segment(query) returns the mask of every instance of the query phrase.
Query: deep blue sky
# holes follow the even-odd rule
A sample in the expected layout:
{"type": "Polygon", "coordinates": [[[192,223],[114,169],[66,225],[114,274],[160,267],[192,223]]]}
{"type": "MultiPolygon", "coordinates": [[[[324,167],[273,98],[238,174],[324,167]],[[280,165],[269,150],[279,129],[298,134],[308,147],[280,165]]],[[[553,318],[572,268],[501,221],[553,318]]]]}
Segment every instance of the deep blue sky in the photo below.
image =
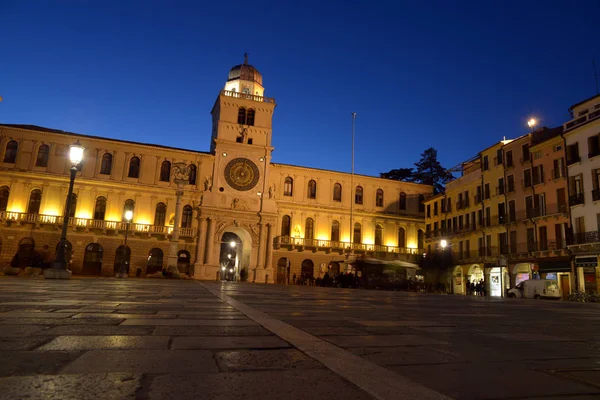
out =
{"type": "Polygon", "coordinates": [[[74,0],[46,1],[0,0],[0,97],[0,122],[33,124],[75,132],[208,151],[211,128],[210,111],[231,67],[243,61],[243,52],[250,52],[250,61],[262,74],[267,96],[276,98],[278,105],[274,115],[273,161],[343,171],[350,171],[351,111],[356,112],[356,173],[371,175],[415,163],[424,149],[434,145],[444,166],[450,168],[505,137],[510,138],[526,133],[526,119],[533,114],[549,127],[568,121],[567,107],[595,94],[592,61],[595,57],[600,72],[599,30],[600,1],[594,0],[562,1],[486,1],[334,2],[188,1],[74,0]]]}

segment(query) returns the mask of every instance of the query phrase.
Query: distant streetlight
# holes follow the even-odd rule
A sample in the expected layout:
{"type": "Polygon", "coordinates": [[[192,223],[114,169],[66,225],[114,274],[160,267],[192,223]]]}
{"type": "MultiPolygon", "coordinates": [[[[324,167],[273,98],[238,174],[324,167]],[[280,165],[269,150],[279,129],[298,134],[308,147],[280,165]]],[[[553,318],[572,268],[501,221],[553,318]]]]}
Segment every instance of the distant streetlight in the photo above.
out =
{"type": "Polygon", "coordinates": [[[126,228],[121,263],[119,272],[116,276],[120,278],[124,278],[128,277],[128,274],[126,266],[127,262],[127,255],[128,253],[127,248],[128,228],[129,230],[130,221],[132,220],[133,212],[132,210],[125,210],[124,217],[126,221],[126,228]]]}
{"type": "Polygon", "coordinates": [[[230,247],[232,247],[232,248],[236,247],[236,243],[235,241],[231,241],[230,243],[230,247]]]}
{"type": "Polygon", "coordinates": [[[443,239],[442,239],[440,243],[442,249],[445,249],[447,246],[448,245],[447,240],[443,239]]]}
{"type": "Polygon", "coordinates": [[[51,268],[45,270],[44,273],[45,278],[50,279],[69,279],[72,273],[67,268],[67,259],[66,255],[67,249],[67,230],[71,208],[74,183],[77,171],[81,170],[81,165],[85,148],[78,141],[70,146],[69,157],[71,163],[70,172],[70,179],[68,193],[64,210],[62,231],[55,262],[53,263],[51,268]]]}
{"type": "Polygon", "coordinates": [[[533,132],[534,127],[537,125],[537,120],[534,118],[530,118],[527,123],[532,132],[533,132]]]}

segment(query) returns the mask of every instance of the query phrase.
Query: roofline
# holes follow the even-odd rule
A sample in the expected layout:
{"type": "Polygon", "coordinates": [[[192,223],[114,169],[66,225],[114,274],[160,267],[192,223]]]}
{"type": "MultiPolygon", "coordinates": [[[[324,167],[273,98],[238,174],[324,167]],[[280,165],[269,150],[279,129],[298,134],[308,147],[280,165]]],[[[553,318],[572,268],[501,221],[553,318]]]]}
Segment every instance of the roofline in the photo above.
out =
{"type": "Polygon", "coordinates": [[[11,128],[44,133],[52,133],[69,136],[88,138],[92,139],[105,140],[120,143],[124,143],[149,147],[155,147],[165,149],[175,150],[200,154],[212,155],[213,153],[174,147],[156,144],[131,141],[98,136],[65,131],[33,125],[17,124],[4,124],[0,123],[0,127],[11,128]]]}
{"type": "Polygon", "coordinates": [[[576,107],[597,97],[600,97],[600,94],[595,94],[597,95],[594,95],[573,105],[569,107],[568,111],[571,112],[576,107]]]}

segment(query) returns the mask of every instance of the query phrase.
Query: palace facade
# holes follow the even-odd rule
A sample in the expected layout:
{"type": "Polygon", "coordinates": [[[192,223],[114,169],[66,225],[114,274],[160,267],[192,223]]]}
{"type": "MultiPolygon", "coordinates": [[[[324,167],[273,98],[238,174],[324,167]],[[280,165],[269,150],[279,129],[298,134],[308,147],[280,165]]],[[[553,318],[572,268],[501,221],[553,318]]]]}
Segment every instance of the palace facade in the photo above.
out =
{"type": "Polygon", "coordinates": [[[64,219],[68,218],[69,263],[74,274],[111,276],[125,263],[130,276],[143,276],[161,271],[174,259],[181,274],[208,280],[239,277],[242,270],[252,282],[289,283],[291,276],[318,277],[344,268],[350,254],[389,260],[415,261],[422,253],[425,228],[423,199],[433,192],[430,186],[272,162],[272,120],[276,104],[274,98],[265,97],[261,74],[246,62],[231,69],[224,87],[218,95],[213,110],[210,152],[192,151],[173,147],[105,138],[27,125],[0,124],[0,258],[4,264],[10,263],[19,249],[41,252],[42,257],[53,258],[64,219]],[[69,215],[64,215],[69,182],[69,146],[77,141],[85,148],[83,163],[76,177],[69,215]],[[134,211],[130,222],[124,218],[126,210],[134,211]]]}

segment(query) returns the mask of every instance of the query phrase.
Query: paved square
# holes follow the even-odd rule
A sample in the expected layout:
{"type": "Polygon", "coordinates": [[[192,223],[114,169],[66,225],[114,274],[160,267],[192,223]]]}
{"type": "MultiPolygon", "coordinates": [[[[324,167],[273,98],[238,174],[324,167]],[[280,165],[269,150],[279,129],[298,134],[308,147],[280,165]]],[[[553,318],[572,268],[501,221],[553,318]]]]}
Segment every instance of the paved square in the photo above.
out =
{"type": "Polygon", "coordinates": [[[154,399],[168,398],[279,399],[443,399],[600,399],[600,305],[557,301],[511,300],[311,287],[146,279],[125,280],[92,278],[57,281],[1,277],[0,288],[0,399],[66,399],[111,398],[154,399]]]}

